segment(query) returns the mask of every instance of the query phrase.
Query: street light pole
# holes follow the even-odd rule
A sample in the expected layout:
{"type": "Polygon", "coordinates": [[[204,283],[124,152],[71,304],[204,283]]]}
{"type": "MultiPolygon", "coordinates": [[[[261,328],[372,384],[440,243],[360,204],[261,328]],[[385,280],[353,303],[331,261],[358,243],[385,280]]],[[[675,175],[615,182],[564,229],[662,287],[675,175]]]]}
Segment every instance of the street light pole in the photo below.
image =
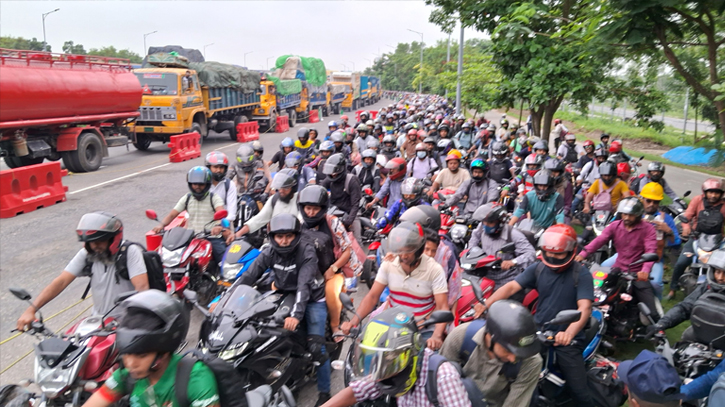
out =
{"type": "Polygon", "coordinates": [[[253,53],[255,51],[249,51],[251,52],[244,53],[244,65],[246,69],[247,64],[246,63],[246,56],[249,54],[253,53]]]}
{"type": "Polygon", "coordinates": [[[354,61],[349,61],[352,65],[352,70],[354,73],[355,69],[355,65],[354,61]]]}
{"type": "Polygon", "coordinates": [[[146,40],[147,36],[151,35],[158,32],[159,31],[152,31],[154,32],[147,33],[143,35],[144,41],[144,54],[145,56],[148,55],[148,50],[146,46],[146,40]]]}
{"type": "Polygon", "coordinates": [[[44,50],[48,49],[47,48],[46,33],[45,24],[45,20],[48,15],[58,11],[61,9],[57,8],[56,9],[49,12],[45,13],[42,14],[43,36],[43,40],[44,50]]]}
{"type": "Polygon", "coordinates": [[[461,87],[462,69],[463,63],[464,41],[464,26],[461,20],[460,38],[458,56],[457,78],[456,95],[456,106],[455,110],[456,114],[461,114],[461,87]]]}
{"type": "Polygon", "coordinates": [[[421,36],[420,51],[420,56],[419,77],[419,88],[418,93],[421,94],[422,92],[423,67],[423,46],[424,36],[422,32],[420,32],[413,30],[409,29],[407,30],[418,34],[421,36]]]}
{"type": "Polygon", "coordinates": [[[214,43],[209,43],[211,44],[207,44],[203,46],[203,55],[206,60],[206,48],[210,46],[214,45],[214,43]]]}
{"type": "MultiPolygon", "coordinates": [[[[446,71],[448,71],[448,65],[450,62],[450,46],[451,34],[450,32],[448,36],[447,47],[447,54],[446,71]]],[[[446,88],[444,97],[447,99],[448,95],[448,88],[447,90],[446,88]]]]}
{"type": "Polygon", "coordinates": [[[343,71],[347,71],[347,66],[345,64],[341,64],[343,67],[343,71]]]}

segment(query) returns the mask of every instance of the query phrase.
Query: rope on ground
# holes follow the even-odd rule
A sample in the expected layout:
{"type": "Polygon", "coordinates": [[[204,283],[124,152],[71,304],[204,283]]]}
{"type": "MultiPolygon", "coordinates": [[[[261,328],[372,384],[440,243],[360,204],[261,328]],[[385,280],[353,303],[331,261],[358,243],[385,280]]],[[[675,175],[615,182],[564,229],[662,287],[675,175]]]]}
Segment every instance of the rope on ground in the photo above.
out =
{"type": "MultiPolygon", "coordinates": [[[[69,310],[79,304],[92,297],[92,295],[88,295],[85,299],[78,300],[78,301],[59,311],[49,317],[44,319],[44,321],[48,321],[53,319],[55,317],[69,310]]],[[[22,332],[17,332],[17,333],[8,338],[4,340],[0,341],[0,346],[16,338],[22,334],[22,332]]]]}
{"type": "MultiPolygon", "coordinates": [[[[7,366],[0,372],[0,376],[6,372],[25,358],[32,353],[33,353],[34,349],[32,349],[26,353],[18,359],[13,362],[7,366]]],[[[90,309],[94,305],[91,304],[73,317],[69,322],[65,324],[55,332],[57,334],[73,322],[84,313],[90,309]]]]}

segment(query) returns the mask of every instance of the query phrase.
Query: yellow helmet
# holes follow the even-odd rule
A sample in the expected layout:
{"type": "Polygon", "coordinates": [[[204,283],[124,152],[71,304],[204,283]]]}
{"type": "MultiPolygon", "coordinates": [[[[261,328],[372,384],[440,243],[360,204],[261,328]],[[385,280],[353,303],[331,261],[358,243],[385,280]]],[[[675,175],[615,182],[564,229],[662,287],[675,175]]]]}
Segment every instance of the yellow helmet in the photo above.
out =
{"type": "Polygon", "coordinates": [[[659,183],[653,182],[649,182],[642,188],[640,192],[640,196],[647,199],[658,201],[664,200],[664,192],[663,188],[659,183]]]}
{"type": "Polygon", "coordinates": [[[452,154],[456,155],[460,159],[462,158],[462,154],[459,150],[455,149],[453,149],[449,151],[448,155],[452,154]]]}

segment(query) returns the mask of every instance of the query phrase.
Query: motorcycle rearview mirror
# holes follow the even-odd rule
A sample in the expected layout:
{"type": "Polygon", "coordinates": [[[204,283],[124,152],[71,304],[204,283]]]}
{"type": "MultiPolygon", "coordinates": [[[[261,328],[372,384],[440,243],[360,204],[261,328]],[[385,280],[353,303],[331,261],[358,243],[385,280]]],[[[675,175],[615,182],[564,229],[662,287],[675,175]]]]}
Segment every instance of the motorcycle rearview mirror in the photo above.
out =
{"type": "Polygon", "coordinates": [[[196,292],[192,290],[186,289],[183,292],[184,298],[191,303],[194,304],[198,303],[198,296],[196,292]]]}
{"type": "Polygon", "coordinates": [[[31,300],[32,297],[30,293],[24,289],[20,288],[10,288],[9,291],[17,298],[23,301],[27,301],[31,300]]]}
{"type": "Polygon", "coordinates": [[[546,326],[555,325],[568,325],[579,320],[581,317],[581,312],[577,310],[563,310],[558,313],[554,318],[545,324],[546,326]]]}
{"type": "Polygon", "coordinates": [[[355,310],[354,305],[350,296],[343,292],[341,292],[339,296],[341,302],[344,308],[351,312],[355,312],[355,310]]]}
{"type": "Polygon", "coordinates": [[[640,312],[644,315],[648,317],[651,316],[651,311],[648,306],[644,303],[643,302],[639,302],[637,305],[640,312]]]}
{"type": "Polygon", "coordinates": [[[425,321],[422,325],[422,327],[426,327],[440,323],[444,323],[453,322],[454,318],[453,314],[449,311],[433,311],[429,319],[425,321]]]}
{"type": "Polygon", "coordinates": [[[650,262],[658,261],[659,260],[659,256],[655,253],[645,253],[641,255],[640,259],[632,263],[630,266],[638,265],[643,263],[650,262]]]}
{"type": "Polygon", "coordinates": [[[688,197],[691,193],[691,191],[690,190],[686,191],[683,195],[683,198],[688,197]]]}
{"type": "Polygon", "coordinates": [[[158,217],[156,212],[155,211],[151,209],[147,209],[145,212],[147,218],[156,221],[158,221],[158,217]]]}
{"type": "Polygon", "coordinates": [[[216,211],[213,218],[215,221],[219,221],[227,217],[228,215],[228,211],[224,209],[221,210],[217,211],[216,211]]]}
{"type": "Polygon", "coordinates": [[[225,218],[221,220],[221,226],[226,229],[229,229],[231,225],[228,219],[226,218],[225,218]]]}

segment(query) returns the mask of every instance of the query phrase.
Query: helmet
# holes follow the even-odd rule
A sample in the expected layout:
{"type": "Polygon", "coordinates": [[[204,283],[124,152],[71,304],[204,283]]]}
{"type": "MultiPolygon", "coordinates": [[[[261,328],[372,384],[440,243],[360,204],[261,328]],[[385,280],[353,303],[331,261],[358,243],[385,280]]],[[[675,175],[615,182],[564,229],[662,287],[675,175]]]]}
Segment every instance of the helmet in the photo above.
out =
{"type": "Polygon", "coordinates": [[[662,162],[654,161],[649,163],[647,168],[648,174],[651,180],[655,182],[659,182],[662,178],[665,172],[665,166],[662,162]],[[653,172],[661,172],[657,176],[650,174],[653,172]]]}
{"type": "Polygon", "coordinates": [[[541,169],[543,161],[542,157],[536,154],[530,154],[524,159],[524,164],[529,175],[533,176],[541,169]],[[533,168],[529,166],[535,166],[533,168]]]}
{"type": "Polygon", "coordinates": [[[631,168],[628,162],[617,163],[617,175],[620,177],[625,174],[630,175],[631,173],[631,168]]]}
{"type": "Polygon", "coordinates": [[[395,137],[391,135],[387,135],[383,137],[383,145],[387,147],[395,147],[396,141],[395,137]],[[388,146],[389,142],[393,144],[393,146],[388,146]]]}
{"type": "Polygon", "coordinates": [[[403,201],[408,208],[419,204],[423,190],[423,186],[422,181],[412,177],[404,180],[401,186],[400,192],[403,197],[403,201]],[[406,199],[404,195],[414,195],[413,199],[406,199]]]}
{"type": "Polygon", "coordinates": [[[440,212],[435,208],[429,205],[418,205],[407,209],[399,218],[401,222],[405,221],[420,224],[423,228],[432,230],[437,232],[441,228],[440,212]]]}
{"type": "Polygon", "coordinates": [[[237,149],[236,153],[236,157],[237,161],[243,170],[247,172],[251,170],[255,163],[254,151],[251,146],[247,144],[243,144],[237,149]]]}
{"type": "Polygon", "coordinates": [[[571,133],[567,133],[564,138],[566,142],[567,141],[576,141],[576,137],[575,135],[571,133]]]}
{"type": "Polygon", "coordinates": [[[412,128],[411,128],[407,130],[407,135],[410,136],[412,135],[417,137],[418,133],[416,129],[412,128]]]}
{"type": "Polygon", "coordinates": [[[506,125],[510,124],[509,123],[507,119],[502,119],[500,122],[500,124],[501,126],[506,125]]]}
{"type": "Polygon", "coordinates": [[[591,140],[585,140],[583,143],[583,148],[590,148],[588,147],[594,148],[594,142],[591,140]]]}
{"type": "Polygon", "coordinates": [[[380,313],[368,322],[355,342],[352,364],[352,380],[365,379],[379,382],[375,384],[382,394],[398,397],[403,395],[410,391],[416,383],[418,359],[423,344],[413,315],[410,310],[398,308],[390,308],[380,313]]]}
{"type": "Polygon", "coordinates": [[[438,131],[439,133],[444,130],[449,133],[450,129],[449,125],[444,123],[445,124],[441,124],[438,128],[438,131]]]}
{"type": "Polygon", "coordinates": [[[319,150],[322,151],[334,151],[335,145],[334,147],[334,143],[330,140],[324,140],[320,145],[319,150]]]}
{"type": "Polygon", "coordinates": [[[337,128],[338,126],[338,125],[335,120],[328,122],[328,129],[329,127],[333,127],[337,128]]]}
{"type": "Polygon", "coordinates": [[[453,147],[453,143],[451,139],[449,139],[443,138],[445,139],[440,139],[437,144],[437,150],[441,153],[445,154],[449,149],[453,147]]]}
{"type": "Polygon", "coordinates": [[[492,150],[494,156],[498,155],[502,155],[505,156],[509,151],[508,147],[505,143],[498,141],[493,143],[492,150]]]}
{"type": "Polygon", "coordinates": [[[368,126],[366,124],[362,124],[361,122],[361,124],[357,126],[357,132],[363,132],[367,133],[369,130],[368,126]]]}
{"type": "Polygon", "coordinates": [[[293,152],[288,153],[285,158],[285,166],[289,168],[291,168],[299,166],[302,162],[302,157],[300,153],[296,151],[291,151],[293,152]]]}
{"type": "Polygon", "coordinates": [[[448,153],[448,154],[452,154],[457,156],[460,159],[462,159],[462,153],[458,150],[454,148],[452,148],[448,153]]]}
{"type": "Polygon", "coordinates": [[[252,142],[252,147],[255,152],[260,153],[264,153],[264,147],[260,141],[258,140],[256,140],[252,142]]]}
{"type": "Polygon", "coordinates": [[[332,141],[334,143],[343,143],[344,141],[344,137],[343,132],[339,131],[334,131],[330,136],[330,141],[332,141]]]}
{"type": "Polygon", "coordinates": [[[361,119],[364,115],[365,116],[369,117],[370,115],[371,114],[367,111],[362,111],[364,112],[361,112],[359,116],[360,116],[361,119]]]}
{"type": "Polygon", "coordinates": [[[311,184],[307,186],[298,193],[298,206],[299,212],[307,226],[313,228],[318,226],[326,217],[326,214],[329,202],[329,196],[327,190],[320,185],[311,184]],[[304,210],[304,206],[321,206],[321,210],[313,217],[308,216],[304,210]]]}
{"type": "Polygon", "coordinates": [[[707,278],[708,284],[711,290],[721,293],[725,291],[725,284],[720,284],[716,281],[714,277],[714,273],[716,269],[721,270],[725,270],[725,250],[720,249],[714,251],[710,256],[707,262],[708,268],[707,274],[707,278]]]}
{"type": "Polygon", "coordinates": [[[565,162],[557,159],[549,159],[544,162],[543,167],[544,169],[549,171],[551,175],[553,179],[554,184],[557,184],[563,177],[566,166],[565,162]],[[559,172],[559,176],[554,176],[551,172],[555,171],[559,172]]]}
{"type": "Polygon", "coordinates": [[[446,156],[445,161],[447,162],[451,160],[456,160],[460,162],[461,158],[458,155],[450,153],[446,156]]]}
{"type": "Polygon", "coordinates": [[[421,129],[417,131],[417,136],[420,138],[425,138],[427,136],[427,132],[423,129],[421,129]]]}
{"type": "Polygon", "coordinates": [[[491,133],[495,132],[496,128],[495,124],[489,123],[487,128],[486,129],[491,133]]]}
{"type": "Polygon", "coordinates": [[[722,179],[714,178],[709,178],[704,181],[702,185],[702,190],[705,194],[707,191],[716,190],[722,193],[725,192],[725,184],[722,179]]]}
{"type": "Polygon", "coordinates": [[[527,132],[526,129],[522,128],[519,128],[516,133],[517,134],[522,135],[526,135],[527,132]]]}
{"type": "Polygon", "coordinates": [[[208,168],[200,166],[195,166],[188,171],[187,176],[187,181],[188,187],[195,199],[199,200],[203,200],[207,195],[211,187],[212,183],[212,176],[211,172],[208,168]],[[192,188],[192,184],[204,184],[205,186],[202,192],[197,192],[192,188]]]}
{"type": "Polygon", "coordinates": [[[310,130],[305,127],[303,127],[298,130],[297,135],[298,139],[303,143],[306,143],[309,138],[309,131],[310,130]]]}
{"type": "Polygon", "coordinates": [[[374,126],[375,122],[372,120],[368,120],[364,123],[369,127],[367,128],[372,128],[374,126]]]}
{"type": "Polygon", "coordinates": [[[554,124],[556,125],[562,122],[561,119],[554,119],[554,124]]]}
{"type": "Polygon", "coordinates": [[[512,353],[518,358],[524,359],[540,353],[541,344],[536,338],[537,328],[530,311],[519,302],[511,300],[503,300],[493,303],[488,311],[485,328],[487,333],[491,334],[491,344],[497,343],[505,348],[512,353]]]}
{"type": "Polygon", "coordinates": [[[488,171],[488,163],[480,158],[476,158],[471,162],[470,166],[471,178],[475,181],[473,182],[478,182],[482,181],[485,177],[488,171]],[[473,173],[474,169],[479,169],[484,172],[483,176],[474,176],[473,173]]]}
{"type": "Polygon", "coordinates": [[[123,239],[123,226],[121,220],[114,215],[107,212],[99,211],[84,214],[80,220],[76,229],[79,241],[84,242],[86,250],[91,253],[89,242],[98,241],[109,241],[108,250],[113,257],[118,253],[123,239]]]}
{"type": "Polygon", "coordinates": [[[428,136],[423,141],[423,143],[430,144],[436,144],[436,139],[434,137],[428,136]]]}
{"type": "Polygon", "coordinates": [[[427,146],[422,142],[418,142],[415,147],[415,151],[427,151],[427,146]]]}
{"type": "Polygon", "coordinates": [[[397,157],[392,159],[386,163],[385,167],[389,172],[389,178],[392,180],[396,180],[400,179],[405,175],[406,171],[406,162],[403,158],[397,157]]]}
{"type": "Polygon", "coordinates": [[[298,176],[297,172],[293,169],[288,168],[284,168],[276,173],[271,184],[270,188],[273,189],[278,190],[282,188],[289,188],[296,189],[298,182],[298,176]]]}
{"type": "Polygon", "coordinates": [[[415,253],[417,259],[423,252],[425,242],[425,238],[422,226],[420,224],[409,222],[402,222],[390,231],[388,238],[388,252],[395,255],[411,253],[415,253]]]}
{"type": "Polygon", "coordinates": [[[361,157],[362,155],[362,165],[367,168],[370,166],[363,160],[366,158],[372,158],[374,162],[375,161],[377,157],[377,153],[375,150],[371,149],[367,149],[362,152],[361,157]]]}
{"type": "Polygon", "coordinates": [[[366,141],[366,148],[369,149],[375,149],[379,148],[380,143],[377,138],[373,137],[366,141]]]}
{"type": "Polygon", "coordinates": [[[497,231],[493,231],[492,235],[501,231],[505,219],[507,215],[506,207],[496,202],[490,202],[481,206],[473,213],[472,218],[473,219],[480,222],[491,222],[496,221],[498,224],[497,231]]]}
{"type": "Polygon", "coordinates": [[[293,253],[297,247],[301,239],[301,224],[297,217],[288,213],[281,213],[271,218],[268,228],[269,242],[274,250],[279,254],[284,255],[289,255],[293,253]],[[285,234],[288,233],[293,233],[297,235],[289,246],[283,247],[280,246],[273,237],[277,234],[285,234]]]}
{"type": "Polygon", "coordinates": [[[604,157],[605,159],[609,156],[608,151],[600,148],[598,150],[597,148],[594,152],[595,157],[604,157]]]}
{"type": "Polygon", "coordinates": [[[546,190],[541,190],[537,188],[535,190],[537,197],[540,201],[547,201],[554,191],[554,180],[549,171],[545,170],[540,170],[534,175],[533,179],[533,183],[535,187],[542,185],[546,186],[546,190]]]}
{"type": "Polygon", "coordinates": [[[662,201],[664,198],[664,192],[663,188],[659,183],[655,182],[650,182],[643,186],[640,192],[640,196],[646,199],[657,201],[662,201]]]}
{"type": "Polygon", "coordinates": [[[333,182],[345,176],[346,174],[346,161],[342,153],[337,153],[330,156],[326,161],[323,168],[323,174],[327,175],[333,182]]]}
{"type": "Polygon", "coordinates": [[[621,214],[627,214],[635,216],[638,218],[641,217],[644,212],[644,206],[640,200],[636,197],[627,197],[622,199],[619,203],[617,207],[617,212],[621,214]]]}
{"type": "Polygon", "coordinates": [[[207,154],[205,158],[205,166],[210,169],[214,165],[219,165],[224,166],[224,170],[222,173],[218,173],[212,172],[212,176],[215,181],[221,181],[226,175],[229,164],[228,157],[223,153],[218,151],[214,151],[207,154]]]}
{"type": "Polygon", "coordinates": [[[121,306],[125,311],[115,332],[116,336],[115,341],[121,354],[172,353],[177,349],[185,338],[189,327],[189,317],[182,303],[161,290],[147,290],[133,295],[122,302],[121,306]]]}
{"type": "Polygon", "coordinates": [[[534,151],[539,150],[544,150],[548,153],[549,152],[549,148],[548,143],[546,140],[539,140],[534,144],[533,149],[534,151]]]}
{"type": "MultiPolygon", "coordinates": [[[[374,129],[372,130],[377,131],[379,130],[381,133],[383,130],[383,126],[380,124],[375,124],[374,129]]],[[[376,120],[380,120],[378,119],[380,118],[376,119],[376,120]]]]}
{"type": "Polygon", "coordinates": [[[387,119],[385,120],[390,119],[394,119],[394,114],[392,113],[388,113],[389,114],[386,114],[385,118],[387,119]]]}
{"type": "Polygon", "coordinates": [[[573,260],[575,256],[577,245],[577,234],[573,227],[563,224],[555,224],[546,229],[539,240],[538,245],[542,252],[542,260],[544,264],[556,271],[565,269],[573,260]],[[549,256],[548,253],[569,253],[569,255],[563,259],[557,259],[549,256]]]}
{"type": "Polygon", "coordinates": [[[382,154],[378,154],[376,158],[376,165],[382,167],[381,171],[382,173],[382,170],[388,171],[384,168],[387,163],[387,159],[386,156],[382,154]]]}
{"type": "Polygon", "coordinates": [[[603,132],[600,136],[600,141],[601,141],[605,138],[610,138],[610,135],[607,133],[603,132]]]}
{"type": "Polygon", "coordinates": [[[469,129],[471,128],[471,124],[467,122],[466,122],[460,127],[463,129],[469,129]]]}
{"type": "Polygon", "coordinates": [[[612,154],[619,153],[622,151],[622,145],[620,141],[616,140],[612,142],[609,148],[609,152],[612,154]]]}
{"type": "Polygon", "coordinates": [[[339,118],[343,121],[348,121],[349,119],[350,118],[346,115],[343,115],[339,118]]]}
{"type": "Polygon", "coordinates": [[[601,180],[608,186],[613,184],[615,180],[617,173],[617,169],[613,163],[608,162],[604,162],[599,165],[599,171],[601,180]],[[606,181],[601,177],[607,175],[612,176],[611,181],[606,181]]]}
{"type": "Polygon", "coordinates": [[[281,143],[280,148],[294,148],[294,141],[289,137],[287,137],[283,139],[281,143]]]}

